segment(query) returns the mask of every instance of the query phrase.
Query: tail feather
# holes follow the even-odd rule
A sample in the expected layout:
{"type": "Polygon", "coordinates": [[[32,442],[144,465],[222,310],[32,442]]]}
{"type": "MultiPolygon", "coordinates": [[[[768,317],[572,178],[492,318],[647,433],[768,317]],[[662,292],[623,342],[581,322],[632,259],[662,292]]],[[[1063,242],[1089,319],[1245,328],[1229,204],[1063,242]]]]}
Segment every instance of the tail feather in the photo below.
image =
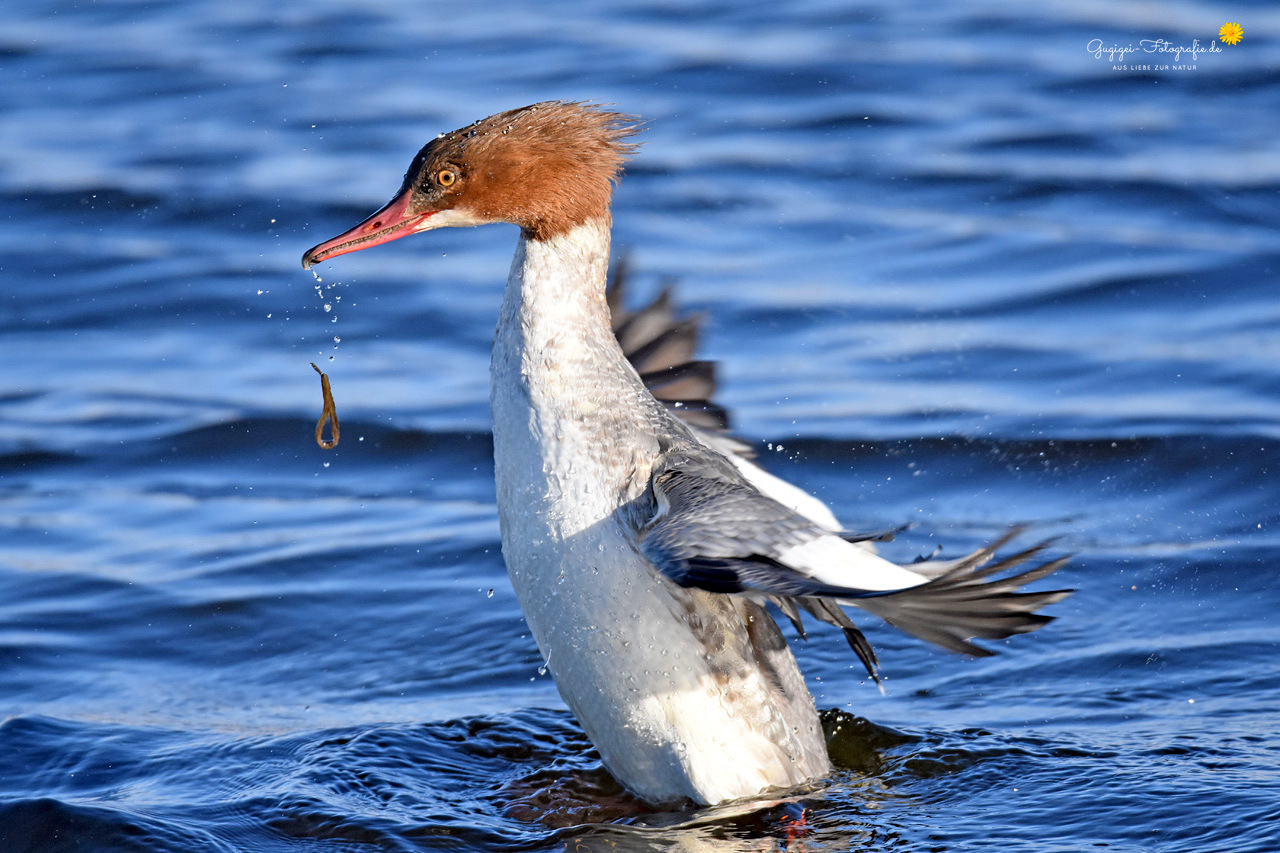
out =
{"type": "Polygon", "coordinates": [[[950,650],[976,656],[989,656],[994,653],[970,641],[976,638],[994,640],[1040,629],[1054,618],[1035,612],[1068,596],[1073,590],[1022,592],[1021,588],[1058,570],[1069,561],[1067,556],[1011,574],[998,576],[1025,563],[1051,544],[1045,541],[987,566],[997,546],[1012,537],[1006,538],[950,565],[945,572],[918,586],[869,598],[859,598],[851,602],[879,616],[901,630],[950,650]]]}
{"type": "Polygon", "coordinates": [[[911,565],[912,570],[931,578],[939,577],[960,566],[978,566],[985,565],[999,549],[1025,531],[1026,525],[1019,525],[1013,527],[998,539],[968,554],[949,560],[934,559],[941,549],[941,545],[931,554],[917,558],[911,565]]]}

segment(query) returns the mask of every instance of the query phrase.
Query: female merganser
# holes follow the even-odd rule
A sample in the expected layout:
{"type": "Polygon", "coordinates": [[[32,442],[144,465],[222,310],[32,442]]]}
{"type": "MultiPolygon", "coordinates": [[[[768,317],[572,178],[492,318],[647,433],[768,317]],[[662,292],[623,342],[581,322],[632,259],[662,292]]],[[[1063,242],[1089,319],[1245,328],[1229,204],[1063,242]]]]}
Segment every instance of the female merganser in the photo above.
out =
{"type": "Polygon", "coordinates": [[[801,785],[830,771],[816,708],[785,639],[764,605],[773,603],[802,633],[800,611],[840,627],[874,679],[877,665],[872,649],[841,607],[855,605],[918,637],[969,655],[992,654],[969,641],[1033,631],[1052,619],[1034,612],[1070,591],[1018,592],[1023,585],[1057,570],[1066,558],[1000,575],[1041,551],[1042,544],[988,565],[1001,541],[958,560],[899,566],[874,554],[859,537],[845,533],[822,502],[758,468],[737,442],[713,429],[686,423],[651,394],[614,336],[606,293],[613,187],[639,126],[634,118],[581,103],[546,102],[495,115],[434,139],[415,156],[396,198],[355,228],[305,253],[303,267],[425,230],[503,222],[521,227],[497,327],[490,373],[497,490],[504,558],[517,596],[556,685],[612,773],[635,794],[655,804],[682,799],[713,804],[801,785]]]}

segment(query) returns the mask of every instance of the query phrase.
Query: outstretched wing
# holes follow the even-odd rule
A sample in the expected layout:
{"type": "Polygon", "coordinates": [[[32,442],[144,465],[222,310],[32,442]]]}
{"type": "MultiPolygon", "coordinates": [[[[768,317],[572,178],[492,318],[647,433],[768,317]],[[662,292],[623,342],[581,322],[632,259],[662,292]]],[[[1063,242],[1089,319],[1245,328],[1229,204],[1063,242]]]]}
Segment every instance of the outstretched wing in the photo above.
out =
{"type": "MultiPolygon", "coordinates": [[[[625,355],[651,394],[688,427],[700,443],[724,455],[752,485],[827,529],[838,530],[838,522],[823,502],[762,469],[754,462],[756,454],[751,444],[731,434],[729,412],[713,400],[717,389],[716,362],[695,359],[702,317],[678,314],[672,304],[670,283],[648,304],[634,309],[627,306],[628,264],[624,257],[615,266],[606,293],[614,335],[625,355]]],[[[869,541],[862,547],[873,548],[869,541]]]]}
{"type": "Polygon", "coordinates": [[[748,458],[754,455],[748,444],[729,438],[729,413],[713,400],[717,385],[715,362],[695,359],[701,318],[696,315],[679,317],[673,307],[669,283],[648,305],[633,310],[626,305],[627,263],[624,257],[615,267],[606,292],[613,332],[623,352],[653,396],[690,427],[732,440],[736,452],[748,458]]]}
{"type": "Polygon", "coordinates": [[[875,654],[840,605],[854,605],[870,611],[902,630],[949,649],[974,655],[993,654],[970,640],[995,639],[1035,630],[1053,619],[1035,611],[1068,595],[1070,591],[1022,592],[1020,587],[1055,571],[1067,562],[1065,558],[1016,571],[1044,548],[1046,542],[992,564],[993,551],[1009,539],[948,564],[943,572],[925,574],[890,562],[842,538],[760,492],[744,480],[725,461],[699,448],[670,453],[654,473],[652,483],[657,512],[640,532],[640,548],[649,560],[676,583],[719,593],[747,595],[759,601],[773,603],[801,630],[800,610],[841,628],[873,678],[877,678],[875,654]]]}

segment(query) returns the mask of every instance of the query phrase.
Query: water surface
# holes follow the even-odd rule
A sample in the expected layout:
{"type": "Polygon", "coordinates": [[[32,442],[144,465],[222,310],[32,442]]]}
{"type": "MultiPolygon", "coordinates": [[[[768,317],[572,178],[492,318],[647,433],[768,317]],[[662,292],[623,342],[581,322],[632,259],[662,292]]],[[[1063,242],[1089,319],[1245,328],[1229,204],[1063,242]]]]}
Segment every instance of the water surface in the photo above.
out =
{"type": "Polygon", "coordinates": [[[484,9],[345,2],[33,3],[12,11],[0,36],[0,332],[0,848],[17,851],[801,850],[1275,850],[1280,844],[1277,532],[1280,454],[1277,197],[1280,186],[1280,17],[1264,3],[1233,9],[1246,38],[1181,70],[1124,71],[1084,50],[1089,40],[1213,42],[1223,13],[1207,3],[966,4],[964,10],[919,3],[488,4],[484,9]],[[594,99],[646,117],[651,127],[616,196],[615,246],[630,257],[637,300],[676,278],[680,304],[705,316],[704,352],[722,363],[722,398],[772,470],[818,493],[852,529],[914,525],[887,554],[961,553],[1023,521],[1078,555],[1063,575],[1078,590],[1045,631],[999,645],[999,658],[963,661],[864,620],[887,675],[881,698],[836,633],[817,629],[796,650],[830,729],[837,772],[790,803],[738,812],[646,812],[615,787],[558,697],[520,615],[499,556],[487,400],[487,355],[515,229],[445,230],[301,272],[300,252],[353,224],[391,197],[411,156],[429,137],[490,113],[547,98],[594,99]],[[321,397],[311,360],[330,372],[344,429],[341,447],[326,454],[310,440],[321,397]]]}

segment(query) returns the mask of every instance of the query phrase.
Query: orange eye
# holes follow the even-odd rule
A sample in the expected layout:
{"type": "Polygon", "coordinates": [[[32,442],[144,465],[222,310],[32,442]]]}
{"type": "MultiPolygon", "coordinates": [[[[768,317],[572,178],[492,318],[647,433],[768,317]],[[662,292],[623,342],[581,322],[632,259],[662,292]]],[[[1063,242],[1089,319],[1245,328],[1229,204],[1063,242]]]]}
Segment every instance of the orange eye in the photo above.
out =
{"type": "Polygon", "coordinates": [[[445,169],[438,172],[436,177],[439,184],[444,187],[452,186],[456,181],[457,177],[455,172],[449,169],[445,169]]]}

